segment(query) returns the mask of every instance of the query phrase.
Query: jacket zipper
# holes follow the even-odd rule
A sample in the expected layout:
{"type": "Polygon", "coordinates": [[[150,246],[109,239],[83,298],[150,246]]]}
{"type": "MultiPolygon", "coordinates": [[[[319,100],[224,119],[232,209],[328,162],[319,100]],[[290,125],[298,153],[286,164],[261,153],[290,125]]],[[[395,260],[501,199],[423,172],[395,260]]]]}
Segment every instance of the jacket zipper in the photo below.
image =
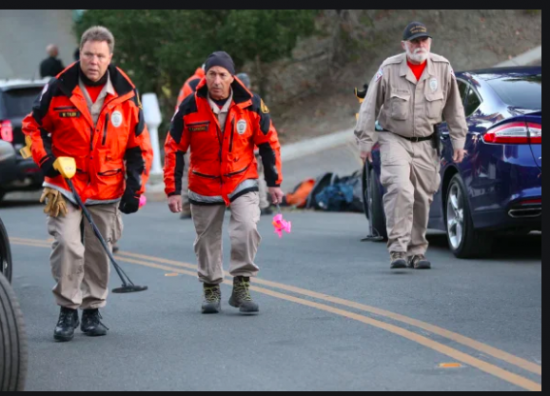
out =
{"type": "Polygon", "coordinates": [[[231,122],[231,135],[230,139],[229,152],[232,152],[233,141],[235,125],[235,118],[233,118],[231,122]]]}
{"type": "MultiPolygon", "coordinates": [[[[90,159],[94,158],[93,157],[92,155],[93,153],[93,145],[94,133],[94,129],[92,128],[90,128],[90,159]]],[[[91,183],[91,176],[90,167],[92,167],[92,165],[91,163],[89,167],[88,165],[88,180],[87,185],[90,185],[91,183]]]]}
{"type": "Polygon", "coordinates": [[[107,130],[109,118],[109,113],[107,113],[105,119],[104,132],[103,136],[102,145],[105,146],[107,133],[107,130]]]}

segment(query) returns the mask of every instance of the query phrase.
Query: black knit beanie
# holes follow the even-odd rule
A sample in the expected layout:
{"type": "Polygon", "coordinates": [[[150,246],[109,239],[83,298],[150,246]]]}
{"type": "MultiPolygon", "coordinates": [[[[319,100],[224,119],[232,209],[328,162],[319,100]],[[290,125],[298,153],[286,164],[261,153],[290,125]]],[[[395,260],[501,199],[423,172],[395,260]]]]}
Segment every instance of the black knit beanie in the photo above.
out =
{"type": "Polygon", "coordinates": [[[208,72],[209,69],[214,66],[219,66],[223,67],[229,71],[231,75],[235,75],[235,68],[234,63],[230,55],[223,51],[217,51],[209,55],[205,63],[205,72],[208,72]]]}

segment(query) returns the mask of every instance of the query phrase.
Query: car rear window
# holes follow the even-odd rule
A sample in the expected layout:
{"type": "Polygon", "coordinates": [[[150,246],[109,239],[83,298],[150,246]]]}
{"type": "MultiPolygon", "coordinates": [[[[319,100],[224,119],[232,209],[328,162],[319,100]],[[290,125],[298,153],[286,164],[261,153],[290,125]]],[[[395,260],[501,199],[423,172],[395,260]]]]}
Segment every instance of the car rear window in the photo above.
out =
{"type": "Polygon", "coordinates": [[[2,92],[3,100],[5,116],[9,118],[14,117],[23,117],[32,111],[33,103],[41,93],[42,89],[41,87],[32,87],[34,88],[12,89],[2,92]]]}
{"type": "Polygon", "coordinates": [[[537,110],[541,110],[542,92],[542,74],[530,75],[508,76],[503,78],[488,80],[488,83],[505,103],[513,107],[524,109],[537,110]]]}

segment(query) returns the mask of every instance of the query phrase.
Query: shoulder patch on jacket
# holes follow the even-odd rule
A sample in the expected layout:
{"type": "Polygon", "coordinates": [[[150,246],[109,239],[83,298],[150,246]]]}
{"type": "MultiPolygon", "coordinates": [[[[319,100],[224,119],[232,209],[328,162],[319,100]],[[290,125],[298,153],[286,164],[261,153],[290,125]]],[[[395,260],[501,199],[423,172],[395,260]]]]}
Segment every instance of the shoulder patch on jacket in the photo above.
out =
{"type": "Polygon", "coordinates": [[[259,114],[260,118],[260,128],[263,133],[267,134],[270,128],[271,119],[270,117],[269,110],[265,104],[260,96],[256,94],[253,94],[252,101],[252,105],[250,106],[251,110],[259,114]]]}

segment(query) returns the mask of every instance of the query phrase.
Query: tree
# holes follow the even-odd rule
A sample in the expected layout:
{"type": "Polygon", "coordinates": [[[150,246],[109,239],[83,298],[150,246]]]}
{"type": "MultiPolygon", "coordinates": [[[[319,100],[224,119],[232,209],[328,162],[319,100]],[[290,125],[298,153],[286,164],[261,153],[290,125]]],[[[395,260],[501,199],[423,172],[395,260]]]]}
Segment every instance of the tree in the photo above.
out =
{"type": "Polygon", "coordinates": [[[254,61],[260,88],[260,95],[265,95],[265,79],[261,65],[290,55],[299,37],[304,37],[315,33],[315,18],[319,12],[314,10],[87,10],[75,24],[75,32],[79,39],[84,31],[91,26],[100,25],[107,27],[115,37],[115,45],[113,62],[125,70],[141,92],[155,92],[158,96],[165,116],[161,131],[167,129],[167,123],[172,115],[178,91],[183,83],[206,58],[212,51],[223,50],[229,53],[234,60],[237,70],[248,61],[254,61]]]}

